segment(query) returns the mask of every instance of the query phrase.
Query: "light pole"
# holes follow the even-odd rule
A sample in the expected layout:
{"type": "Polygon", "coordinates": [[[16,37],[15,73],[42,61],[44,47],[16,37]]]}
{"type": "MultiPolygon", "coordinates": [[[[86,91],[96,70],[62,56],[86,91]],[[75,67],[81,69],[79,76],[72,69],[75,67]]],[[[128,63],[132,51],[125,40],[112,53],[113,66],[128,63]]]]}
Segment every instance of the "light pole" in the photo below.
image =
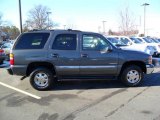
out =
{"type": "Polygon", "coordinates": [[[47,12],[48,20],[48,31],[49,29],[49,25],[50,27],[49,22],[49,14],[51,14],[51,12],[47,12]]]}
{"type": "Polygon", "coordinates": [[[20,25],[20,33],[24,32],[22,30],[22,19],[21,6],[21,0],[19,0],[19,13],[20,25]]]}
{"type": "Polygon", "coordinates": [[[107,21],[102,21],[103,28],[103,32],[105,35],[105,22],[107,21]]]}
{"type": "Polygon", "coordinates": [[[62,25],[64,26],[64,31],[66,29],[66,25],[62,25]]]}
{"type": "Polygon", "coordinates": [[[145,32],[146,20],[146,6],[151,5],[147,3],[145,3],[141,5],[144,6],[144,35],[145,37],[145,32]]]}
{"type": "Polygon", "coordinates": [[[98,32],[101,33],[101,26],[98,26],[98,32]]]}

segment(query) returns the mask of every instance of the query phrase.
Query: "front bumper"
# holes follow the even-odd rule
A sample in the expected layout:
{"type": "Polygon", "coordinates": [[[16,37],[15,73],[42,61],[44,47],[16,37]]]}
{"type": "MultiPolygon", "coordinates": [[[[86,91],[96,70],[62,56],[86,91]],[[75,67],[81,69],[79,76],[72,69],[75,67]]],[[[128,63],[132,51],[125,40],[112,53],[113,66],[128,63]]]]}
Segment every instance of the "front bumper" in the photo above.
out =
{"type": "Polygon", "coordinates": [[[146,65],[146,74],[149,74],[153,73],[154,69],[154,65],[153,64],[150,64],[146,65]]]}

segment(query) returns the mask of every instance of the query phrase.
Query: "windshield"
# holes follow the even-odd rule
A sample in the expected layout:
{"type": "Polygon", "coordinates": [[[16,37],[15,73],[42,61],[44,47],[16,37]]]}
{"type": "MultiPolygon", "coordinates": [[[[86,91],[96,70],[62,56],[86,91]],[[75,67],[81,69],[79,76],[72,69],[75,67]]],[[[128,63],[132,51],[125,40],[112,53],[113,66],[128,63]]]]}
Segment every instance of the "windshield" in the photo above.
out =
{"type": "Polygon", "coordinates": [[[130,38],[133,42],[137,44],[140,44],[143,43],[136,38],[130,38]]]}
{"type": "Polygon", "coordinates": [[[154,38],[151,39],[156,43],[158,43],[160,42],[156,39],[152,39],[154,38]]]}
{"type": "Polygon", "coordinates": [[[152,40],[151,40],[147,38],[142,38],[148,43],[152,43],[152,40]]]}
{"type": "Polygon", "coordinates": [[[125,44],[119,40],[115,38],[109,37],[107,38],[113,45],[118,46],[125,46],[127,44],[125,44]]]}
{"type": "Polygon", "coordinates": [[[141,43],[145,43],[146,42],[141,39],[142,38],[137,38],[141,43]]]}
{"type": "Polygon", "coordinates": [[[121,37],[123,38],[120,38],[120,41],[126,45],[132,45],[132,43],[129,39],[125,38],[121,37]]]}
{"type": "Polygon", "coordinates": [[[5,43],[5,44],[0,47],[3,48],[11,48],[12,46],[12,44],[10,43],[5,43]]]}

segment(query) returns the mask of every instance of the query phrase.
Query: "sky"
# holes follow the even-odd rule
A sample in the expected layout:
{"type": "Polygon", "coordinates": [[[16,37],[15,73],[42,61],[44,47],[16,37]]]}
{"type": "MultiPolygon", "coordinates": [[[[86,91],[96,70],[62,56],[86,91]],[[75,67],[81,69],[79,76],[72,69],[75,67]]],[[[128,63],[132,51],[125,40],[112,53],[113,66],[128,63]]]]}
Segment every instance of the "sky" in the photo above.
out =
{"type": "MultiPolygon", "coordinates": [[[[151,4],[146,8],[146,33],[149,34],[160,34],[159,27],[160,29],[160,0],[21,0],[22,12],[22,16],[23,24],[27,19],[28,15],[28,11],[33,8],[37,5],[41,5],[46,6],[51,9],[50,10],[51,14],[50,15],[50,19],[59,24],[59,29],[63,29],[65,24],[66,26],[71,25],[72,25],[74,29],[97,32],[100,31],[98,30],[103,31],[103,26],[102,21],[106,21],[105,24],[105,28],[107,32],[110,28],[113,31],[117,31],[119,30],[120,20],[120,13],[124,8],[128,7],[132,16],[135,21],[135,23],[141,31],[143,31],[144,11],[144,7],[140,5],[144,4],[142,3],[147,3],[151,4]]],[[[19,27],[19,12],[18,1],[20,0],[0,0],[0,12],[3,16],[3,20],[9,21],[9,23],[18,27],[19,27]]]]}

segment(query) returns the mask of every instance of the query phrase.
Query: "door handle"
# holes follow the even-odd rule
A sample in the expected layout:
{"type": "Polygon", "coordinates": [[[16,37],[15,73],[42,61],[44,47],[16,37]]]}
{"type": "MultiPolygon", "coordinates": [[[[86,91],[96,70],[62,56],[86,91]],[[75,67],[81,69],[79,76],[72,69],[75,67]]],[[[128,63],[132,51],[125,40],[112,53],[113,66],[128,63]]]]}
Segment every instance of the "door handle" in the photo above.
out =
{"type": "Polygon", "coordinates": [[[82,59],[83,58],[87,58],[89,56],[86,54],[81,54],[82,59]]]}
{"type": "Polygon", "coordinates": [[[53,57],[56,58],[60,57],[59,56],[59,55],[55,53],[50,55],[53,57]]]}

